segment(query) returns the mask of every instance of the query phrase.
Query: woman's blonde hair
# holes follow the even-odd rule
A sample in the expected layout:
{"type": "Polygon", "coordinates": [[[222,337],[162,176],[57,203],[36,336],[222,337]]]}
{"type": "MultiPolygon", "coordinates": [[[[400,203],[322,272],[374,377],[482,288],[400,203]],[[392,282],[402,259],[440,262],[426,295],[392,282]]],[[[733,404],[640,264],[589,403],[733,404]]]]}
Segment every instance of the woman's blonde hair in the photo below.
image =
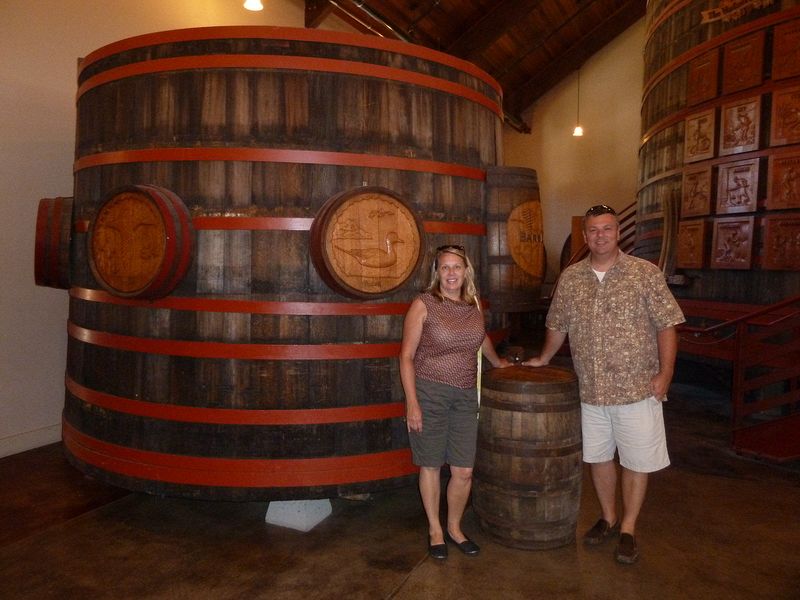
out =
{"type": "Polygon", "coordinates": [[[461,290],[461,301],[472,304],[477,302],[477,291],[475,283],[475,270],[463,246],[457,245],[445,245],[437,248],[432,263],[430,281],[427,287],[424,291],[432,294],[440,300],[445,300],[441,290],[438,269],[439,263],[439,259],[442,254],[449,253],[460,257],[464,262],[466,267],[464,281],[461,290]]]}

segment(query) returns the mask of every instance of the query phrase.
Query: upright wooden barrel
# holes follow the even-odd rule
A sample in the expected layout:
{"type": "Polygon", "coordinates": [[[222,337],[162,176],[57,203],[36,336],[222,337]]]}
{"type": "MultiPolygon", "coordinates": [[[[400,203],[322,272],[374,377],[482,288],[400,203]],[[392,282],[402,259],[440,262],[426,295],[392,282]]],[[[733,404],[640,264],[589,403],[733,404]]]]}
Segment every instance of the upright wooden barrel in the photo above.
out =
{"type": "Polygon", "coordinates": [[[535,170],[519,167],[492,166],[487,169],[486,188],[487,259],[484,276],[486,296],[491,298],[493,312],[527,312],[537,308],[546,265],[543,237],[542,216],[537,174],[535,170]]]}
{"type": "Polygon", "coordinates": [[[582,473],[582,452],[580,406],[576,376],[572,370],[562,367],[548,366],[543,368],[515,367],[491,370],[483,376],[477,453],[473,479],[472,506],[484,531],[493,539],[504,545],[525,549],[550,549],[574,542],[580,500],[582,473]]]}
{"type": "Polygon", "coordinates": [[[483,194],[486,167],[497,161],[496,134],[502,118],[500,86],[470,63],[417,46],[373,37],[322,31],[263,27],[219,27],[164,32],[123,40],[97,50],[82,60],[78,77],[75,179],[75,234],[63,435],[70,459],[84,471],[117,485],[147,492],[216,499],[282,499],[327,497],[373,491],[410,483],[417,472],[410,459],[397,361],[404,312],[427,278],[425,249],[445,243],[463,244],[480,267],[485,232],[483,194]],[[182,277],[155,269],[176,287],[163,298],[126,293],[122,285],[102,285],[87,238],[100,219],[105,197],[129,186],[152,186],[183,201],[195,236],[189,263],[182,277]],[[353,275],[355,251],[385,249],[395,232],[410,252],[402,270],[368,261],[353,275]],[[366,211],[348,204],[346,214],[327,212],[330,200],[380,188],[393,200],[366,211]],[[315,223],[322,232],[317,245],[335,258],[353,257],[343,264],[312,261],[311,228],[315,223]],[[403,206],[406,229],[384,229],[390,212],[403,206]]]}
{"type": "Polygon", "coordinates": [[[675,295],[747,303],[770,303],[795,294],[800,284],[800,261],[789,263],[771,260],[773,256],[791,254],[781,230],[796,230],[800,209],[800,196],[793,182],[800,149],[800,135],[794,125],[800,106],[800,63],[796,57],[800,38],[800,8],[795,1],[755,2],[708,2],[704,0],[659,0],[648,3],[637,216],[635,254],[657,263],[670,275],[680,268],[689,286],[675,289],[675,295]],[[727,260],[726,239],[735,230],[740,260],[727,260]]]}

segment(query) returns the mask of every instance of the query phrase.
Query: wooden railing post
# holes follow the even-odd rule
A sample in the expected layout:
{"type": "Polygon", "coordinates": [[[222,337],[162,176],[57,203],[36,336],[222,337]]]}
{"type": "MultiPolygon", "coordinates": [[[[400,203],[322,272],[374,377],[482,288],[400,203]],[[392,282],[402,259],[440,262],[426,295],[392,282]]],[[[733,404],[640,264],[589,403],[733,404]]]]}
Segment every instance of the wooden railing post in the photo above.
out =
{"type": "Polygon", "coordinates": [[[734,341],[734,356],[732,374],[733,379],[732,384],[732,412],[731,416],[732,420],[732,435],[735,436],[736,429],[741,426],[744,416],[745,387],[744,384],[746,368],[746,351],[748,344],[746,339],[748,332],[748,326],[746,321],[740,321],[736,326],[736,331],[734,341]]]}

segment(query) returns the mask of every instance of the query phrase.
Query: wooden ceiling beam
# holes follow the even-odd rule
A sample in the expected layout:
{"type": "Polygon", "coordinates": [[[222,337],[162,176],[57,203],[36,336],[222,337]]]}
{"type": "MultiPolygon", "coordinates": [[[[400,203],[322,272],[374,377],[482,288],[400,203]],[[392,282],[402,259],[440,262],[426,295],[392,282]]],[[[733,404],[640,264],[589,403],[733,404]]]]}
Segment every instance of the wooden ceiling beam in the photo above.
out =
{"type": "Polygon", "coordinates": [[[305,0],[305,28],[317,28],[328,15],[330,15],[334,7],[328,0],[305,0]]]}
{"type": "Polygon", "coordinates": [[[512,113],[517,114],[522,112],[558,83],[581,66],[594,54],[645,15],[646,4],[640,0],[630,0],[563,52],[532,78],[513,89],[509,89],[504,86],[505,104],[512,113]]]}
{"type": "Polygon", "coordinates": [[[451,54],[467,59],[473,56],[478,55],[487,48],[509,29],[509,25],[515,23],[524,15],[529,13],[541,4],[542,0],[505,0],[496,7],[475,22],[462,33],[455,41],[448,45],[445,51],[451,54]]]}

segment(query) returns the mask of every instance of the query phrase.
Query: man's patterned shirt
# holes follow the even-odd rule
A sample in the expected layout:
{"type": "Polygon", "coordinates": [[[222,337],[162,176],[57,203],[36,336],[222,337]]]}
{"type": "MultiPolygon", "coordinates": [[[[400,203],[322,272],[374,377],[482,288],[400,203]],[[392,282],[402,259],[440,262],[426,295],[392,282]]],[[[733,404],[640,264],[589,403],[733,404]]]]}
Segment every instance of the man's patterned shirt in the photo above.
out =
{"type": "Polygon", "coordinates": [[[657,332],[685,321],[684,315],[667,286],[662,271],[647,261],[620,252],[618,260],[607,272],[601,283],[591,267],[589,258],[567,268],[560,277],[546,321],[547,328],[567,333],[576,372],[578,376],[581,401],[593,405],[619,405],[641,401],[650,395],[650,381],[659,369],[657,332]]]}

